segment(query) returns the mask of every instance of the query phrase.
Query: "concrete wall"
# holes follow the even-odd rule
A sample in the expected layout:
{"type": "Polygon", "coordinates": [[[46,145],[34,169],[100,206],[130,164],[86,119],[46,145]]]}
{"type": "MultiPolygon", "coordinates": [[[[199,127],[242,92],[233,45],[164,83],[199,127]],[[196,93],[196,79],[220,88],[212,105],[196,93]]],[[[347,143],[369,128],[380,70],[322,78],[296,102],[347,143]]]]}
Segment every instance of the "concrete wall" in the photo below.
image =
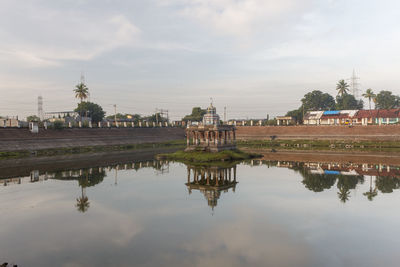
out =
{"type": "Polygon", "coordinates": [[[271,136],[276,136],[276,139],[280,139],[284,140],[295,139],[322,140],[361,140],[384,141],[400,141],[400,125],[375,125],[371,126],[355,126],[351,127],[347,126],[261,126],[257,127],[241,126],[237,126],[237,140],[271,140],[271,136]]]}
{"type": "Polygon", "coordinates": [[[37,134],[30,133],[28,129],[24,129],[10,128],[0,129],[0,151],[35,150],[54,148],[59,148],[86,146],[99,146],[118,145],[143,143],[162,142],[183,139],[185,138],[184,128],[138,128],[86,129],[41,130],[37,134]]]}

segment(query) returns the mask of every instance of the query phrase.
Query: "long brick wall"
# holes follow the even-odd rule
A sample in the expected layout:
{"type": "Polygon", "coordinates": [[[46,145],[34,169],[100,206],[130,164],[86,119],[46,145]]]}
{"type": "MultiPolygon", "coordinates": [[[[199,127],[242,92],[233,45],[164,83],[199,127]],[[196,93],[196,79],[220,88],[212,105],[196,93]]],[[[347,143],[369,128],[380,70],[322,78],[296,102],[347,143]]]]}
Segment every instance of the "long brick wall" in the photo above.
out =
{"type": "Polygon", "coordinates": [[[27,129],[7,128],[0,128],[0,151],[36,150],[43,149],[72,147],[91,146],[98,146],[119,145],[145,143],[162,142],[182,139],[183,140],[185,136],[184,129],[180,128],[139,128],[85,129],[42,130],[37,134],[30,133],[27,129]]]}
{"type": "Polygon", "coordinates": [[[372,126],[351,126],[353,127],[345,126],[237,126],[237,140],[271,140],[271,136],[277,139],[288,140],[304,139],[311,140],[371,140],[375,141],[379,140],[384,141],[400,141],[400,125],[383,125],[381,126],[376,125],[372,126]]]}

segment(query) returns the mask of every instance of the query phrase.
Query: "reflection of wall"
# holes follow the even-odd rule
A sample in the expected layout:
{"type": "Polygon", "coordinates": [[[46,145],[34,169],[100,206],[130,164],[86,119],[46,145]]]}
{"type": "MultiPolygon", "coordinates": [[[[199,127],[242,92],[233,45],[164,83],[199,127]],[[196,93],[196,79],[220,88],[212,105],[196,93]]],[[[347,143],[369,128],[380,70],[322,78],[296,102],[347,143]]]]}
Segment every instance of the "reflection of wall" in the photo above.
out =
{"type": "Polygon", "coordinates": [[[64,180],[73,180],[82,181],[88,178],[88,184],[84,186],[91,186],[102,182],[106,174],[106,170],[110,171],[114,169],[117,170],[132,170],[130,169],[138,170],[142,168],[151,168],[155,169],[159,173],[163,173],[168,171],[169,161],[163,160],[153,160],[149,161],[139,161],[127,163],[110,165],[108,166],[102,166],[90,168],[59,170],[50,172],[35,170],[30,171],[30,176],[21,176],[9,177],[0,180],[1,181],[0,185],[6,186],[14,184],[21,184],[39,182],[45,181],[49,179],[64,180]]]}

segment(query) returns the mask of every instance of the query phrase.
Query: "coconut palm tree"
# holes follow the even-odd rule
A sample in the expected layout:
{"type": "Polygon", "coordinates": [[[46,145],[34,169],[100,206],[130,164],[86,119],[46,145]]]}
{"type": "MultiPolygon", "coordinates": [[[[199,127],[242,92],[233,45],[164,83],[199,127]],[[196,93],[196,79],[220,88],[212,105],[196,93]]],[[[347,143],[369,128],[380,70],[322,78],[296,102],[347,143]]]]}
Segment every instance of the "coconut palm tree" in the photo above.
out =
{"type": "Polygon", "coordinates": [[[83,213],[87,211],[90,206],[90,203],[87,196],[82,195],[82,196],[76,199],[77,201],[76,206],[78,210],[79,211],[83,213]]]}
{"type": "Polygon", "coordinates": [[[362,95],[363,97],[368,99],[369,101],[369,108],[371,112],[371,100],[374,100],[376,96],[377,95],[373,93],[372,89],[367,89],[365,93],[362,95]]]}
{"type": "Polygon", "coordinates": [[[81,197],[77,198],[77,202],[75,206],[77,207],[78,211],[82,212],[83,213],[87,211],[90,206],[89,200],[87,196],[86,195],[86,187],[88,184],[88,173],[86,170],[86,179],[84,180],[83,181],[81,185],[81,197]]]}
{"type": "Polygon", "coordinates": [[[372,201],[374,197],[376,197],[378,193],[377,192],[376,186],[373,190],[372,187],[372,176],[370,176],[370,190],[362,194],[367,197],[369,201],[372,201]]]}
{"type": "Polygon", "coordinates": [[[349,86],[343,79],[339,81],[336,86],[336,90],[338,90],[338,96],[339,94],[342,98],[343,96],[343,95],[347,94],[349,90],[349,86]]]}
{"type": "Polygon", "coordinates": [[[80,99],[81,104],[85,98],[86,99],[87,99],[89,95],[89,88],[82,82],[78,84],[73,91],[75,92],[75,97],[80,99]]]}

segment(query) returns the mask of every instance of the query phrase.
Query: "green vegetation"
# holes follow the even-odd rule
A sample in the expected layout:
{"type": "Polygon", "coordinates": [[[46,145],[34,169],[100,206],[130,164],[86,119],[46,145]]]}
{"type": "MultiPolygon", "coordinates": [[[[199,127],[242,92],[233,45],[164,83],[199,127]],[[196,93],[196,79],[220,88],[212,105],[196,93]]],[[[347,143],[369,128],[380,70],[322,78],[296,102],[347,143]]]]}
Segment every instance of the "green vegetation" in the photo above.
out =
{"type": "Polygon", "coordinates": [[[53,122],[53,126],[52,127],[57,130],[62,130],[64,128],[64,124],[63,121],[59,120],[57,120],[53,122]]]}
{"type": "Polygon", "coordinates": [[[365,98],[368,99],[369,103],[369,109],[371,112],[371,100],[373,100],[377,97],[376,96],[372,90],[373,89],[367,89],[365,93],[361,95],[365,98]]]}
{"type": "Polygon", "coordinates": [[[184,148],[185,144],[184,140],[175,140],[177,141],[172,141],[157,143],[153,143],[131,144],[125,145],[103,146],[90,146],[80,147],[58,148],[46,149],[34,151],[20,151],[4,152],[0,152],[0,159],[20,158],[27,157],[31,155],[40,156],[49,156],[64,155],[86,153],[95,153],[104,152],[119,151],[134,150],[143,149],[166,148],[184,148]]]}
{"type": "Polygon", "coordinates": [[[73,90],[75,94],[75,97],[80,99],[81,104],[85,98],[86,99],[87,99],[89,95],[89,88],[82,82],[77,85],[76,85],[74,90],[73,90]]]}
{"type": "Polygon", "coordinates": [[[181,120],[186,121],[198,121],[198,122],[202,121],[203,117],[206,113],[206,110],[199,107],[195,107],[192,109],[192,113],[189,115],[187,115],[181,120]]]}
{"type": "Polygon", "coordinates": [[[363,101],[361,100],[356,100],[356,99],[353,95],[349,94],[345,94],[343,95],[338,95],[336,98],[336,107],[335,105],[336,110],[345,110],[362,109],[363,107],[363,101]]]}
{"type": "Polygon", "coordinates": [[[227,162],[244,160],[259,157],[259,155],[246,153],[242,151],[238,150],[228,150],[224,151],[218,152],[217,153],[198,151],[178,151],[174,153],[168,154],[161,154],[156,157],[160,159],[165,159],[179,161],[186,163],[202,163],[223,162],[227,162]]]}
{"type": "Polygon", "coordinates": [[[80,102],[75,110],[75,111],[82,115],[84,115],[87,117],[91,117],[92,122],[97,123],[103,120],[105,113],[100,105],[90,102],[80,102]]]}
{"type": "Polygon", "coordinates": [[[400,105],[400,97],[395,95],[393,95],[391,91],[387,91],[383,90],[376,95],[375,100],[374,98],[376,108],[381,109],[387,109],[398,108],[400,105]]]}
{"type": "Polygon", "coordinates": [[[237,144],[239,147],[243,147],[254,149],[271,149],[294,150],[317,150],[344,151],[354,151],[377,152],[400,152],[400,142],[396,141],[355,141],[333,140],[335,141],[327,140],[255,140],[253,141],[238,141],[237,144]]]}
{"type": "Polygon", "coordinates": [[[336,90],[338,91],[338,96],[339,94],[342,98],[343,96],[348,94],[349,88],[350,87],[343,79],[339,81],[336,86],[336,90]]]}

